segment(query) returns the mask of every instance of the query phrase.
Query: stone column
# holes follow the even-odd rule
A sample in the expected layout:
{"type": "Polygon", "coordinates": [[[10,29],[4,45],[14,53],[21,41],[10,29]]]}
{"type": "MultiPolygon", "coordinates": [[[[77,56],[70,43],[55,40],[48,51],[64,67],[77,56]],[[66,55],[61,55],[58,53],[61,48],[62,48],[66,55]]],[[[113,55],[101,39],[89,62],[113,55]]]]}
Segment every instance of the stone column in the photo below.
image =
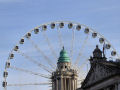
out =
{"type": "Polygon", "coordinates": [[[75,80],[75,90],[76,90],[76,78],[75,80]]]}
{"type": "Polygon", "coordinates": [[[120,90],[120,83],[118,83],[118,90],[120,90]]]}
{"type": "Polygon", "coordinates": [[[56,90],[55,85],[56,87],[56,81],[52,81],[52,90],[56,90]]]}
{"type": "Polygon", "coordinates": [[[118,84],[115,84],[115,90],[118,90],[118,84]]]}
{"type": "Polygon", "coordinates": [[[75,85],[74,80],[73,78],[73,90],[75,90],[74,85],[75,87],[74,83],[75,85]]]}
{"type": "Polygon", "coordinates": [[[75,90],[74,85],[75,87],[74,83],[75,84],[73,79],[73,90],[75,90]]]}
{"type": "Polygon", "coordinates": [[[63,77],[62,81],[63,79],[63,90],[65,90],[65,82],[63,77]]]}
{"type": "Polygon", "coordinates": [[[75,78],[74,80],[74,90],[75,90],[75,78]]]}
{"type": "Polygon", "coordinates": [[[77,82],[77,78],[76,80],[76,88],[77,90],[78,83],[77,82]]]}
{"type": "Polygon", "coordinates": [[[62,90],[63,90],[63,79],[62,76],[60,80],[61,82],[61,87],[60,85],[61,89],[62,90]]]}
{"type": "Polygon", "coordinates": [[[69,77],[68,80],[68,84],[67,82],[68,88],[68,90],[69,90],[69,77]]]}
{"type": "Polygon", "coordinates": [[[69,90],[71,90],[71,79],[69,77],[69,90]]]}
{"type": "Polygon", "coordinates": [[[54,90],[54,82],[52,80],[52,90],[54,90]]]}
{"type": "Polygon", "coordinates": [[[58,80],[56,78],[56,87],[55,85],[56,89],[57,90],[58,90],[58,80]]]}
{"type": "Polygon", "coordinates": [[[64,84],[64,90],[66,90],[66,78],[64,78],[64,82],[65,86],[64,84]]]}
{"type": "Polygon", "coordinates": [[[56,79],[54,83],[55,85],[54,87],[55,89],[56,90],[56,85],[57,87],[56,83],[56,79]]]}
{"type": "Polygon", "coordinates": [[[61,90],[61,77],[59,77],[58,84],[58,90],[61,90]]]}
{"type": "Polygon", "coordinates": [[[73,90],[73,79],[71,79],[71,90],[73,90]]]}
{"type": "Polygon", "coordinates": [[[55,80],[53,90],[56,90],[56,82],[55,80]]]}
{"type": "Polygon", "coordinates": [[[67,89],[65,90],[69,90],[69,85],[68,81],[69,83],[69,78],[67,78],[66,83],[67,81],[66,86],[67,84],[67,89]]]}

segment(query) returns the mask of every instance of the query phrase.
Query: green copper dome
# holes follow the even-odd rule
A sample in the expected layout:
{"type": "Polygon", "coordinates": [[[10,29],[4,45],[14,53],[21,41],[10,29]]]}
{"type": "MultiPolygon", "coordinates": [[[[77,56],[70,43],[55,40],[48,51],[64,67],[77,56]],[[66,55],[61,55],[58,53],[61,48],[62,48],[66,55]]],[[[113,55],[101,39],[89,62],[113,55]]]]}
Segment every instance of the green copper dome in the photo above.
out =
{"type": "Polygon", "coordinates": [[[60,53],[60,58],[59,56],[58,62],[70,62],[70,59],[67,53],[64,48],[64,46],[60,53]]]}

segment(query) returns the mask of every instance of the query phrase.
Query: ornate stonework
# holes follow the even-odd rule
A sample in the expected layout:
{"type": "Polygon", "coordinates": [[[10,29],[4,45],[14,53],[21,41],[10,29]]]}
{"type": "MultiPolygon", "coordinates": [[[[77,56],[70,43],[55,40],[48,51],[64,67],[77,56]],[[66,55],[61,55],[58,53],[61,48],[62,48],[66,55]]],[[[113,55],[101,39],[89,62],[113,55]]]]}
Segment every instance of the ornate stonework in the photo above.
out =
{"type": "Polygon", "coordinates": [[[85,79],[82,83],[82,85],[80,89],[77,90],[120,90],[120,83],[119,85],[120,81],[120,62],[107,61],[107,60],[104,54],[98,47],[97,45],[96,48],[93,52],[93,57],[92,57],[89,59],[91,66],[89,71],[85,79]]]}
{"type": "Polygon", "coordinates": [[[66,51],[63,49],[65,48],[63,48],[60,53],[60,56],[58,60],[57,67],[57,69],[54,73],[53,71],[52,78],[52,89],[55,90],[76,90],[77,88],[77,72],[73,69],[71,69],[71,65],[70,60],[68,56],[66,51]]]}

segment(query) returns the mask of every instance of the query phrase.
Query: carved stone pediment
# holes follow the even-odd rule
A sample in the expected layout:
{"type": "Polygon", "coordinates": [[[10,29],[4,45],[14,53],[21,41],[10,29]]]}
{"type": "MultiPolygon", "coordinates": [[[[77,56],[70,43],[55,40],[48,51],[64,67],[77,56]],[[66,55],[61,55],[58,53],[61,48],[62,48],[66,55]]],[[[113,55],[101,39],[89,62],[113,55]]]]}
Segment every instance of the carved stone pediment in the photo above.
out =
{"type": "Polygon", "coordinates": [[[118,68],[117,70],[115,66],[111,64],[111,65],[108,63],[104,63],[106,62],[102,63],[94,63],[91,67],[89,71],[87,76],[86,77],[86,78],[83,83],[82,86],[83,88],[88,87],[99,82],[104,80],[105,79],[111,76],[116,74],[117,72],[118,74],[118,68]]]}

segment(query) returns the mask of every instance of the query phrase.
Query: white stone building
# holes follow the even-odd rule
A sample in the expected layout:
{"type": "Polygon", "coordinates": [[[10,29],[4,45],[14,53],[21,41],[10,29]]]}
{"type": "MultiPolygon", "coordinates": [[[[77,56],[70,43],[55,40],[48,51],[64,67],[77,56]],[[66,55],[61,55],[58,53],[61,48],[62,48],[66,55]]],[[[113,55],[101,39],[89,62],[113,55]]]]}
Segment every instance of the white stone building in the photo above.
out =
{"type": "Polygon", "coordinates": [[[76,90],[77,88],[77,71],[76,71],[73,69],[71,69],[71,63],[67,53],[64,48],[64,46],[60,53],[60,56],[58,60],[57,66],[57,70],[56,71],[52,73],[52,90],[76,90]]]}

